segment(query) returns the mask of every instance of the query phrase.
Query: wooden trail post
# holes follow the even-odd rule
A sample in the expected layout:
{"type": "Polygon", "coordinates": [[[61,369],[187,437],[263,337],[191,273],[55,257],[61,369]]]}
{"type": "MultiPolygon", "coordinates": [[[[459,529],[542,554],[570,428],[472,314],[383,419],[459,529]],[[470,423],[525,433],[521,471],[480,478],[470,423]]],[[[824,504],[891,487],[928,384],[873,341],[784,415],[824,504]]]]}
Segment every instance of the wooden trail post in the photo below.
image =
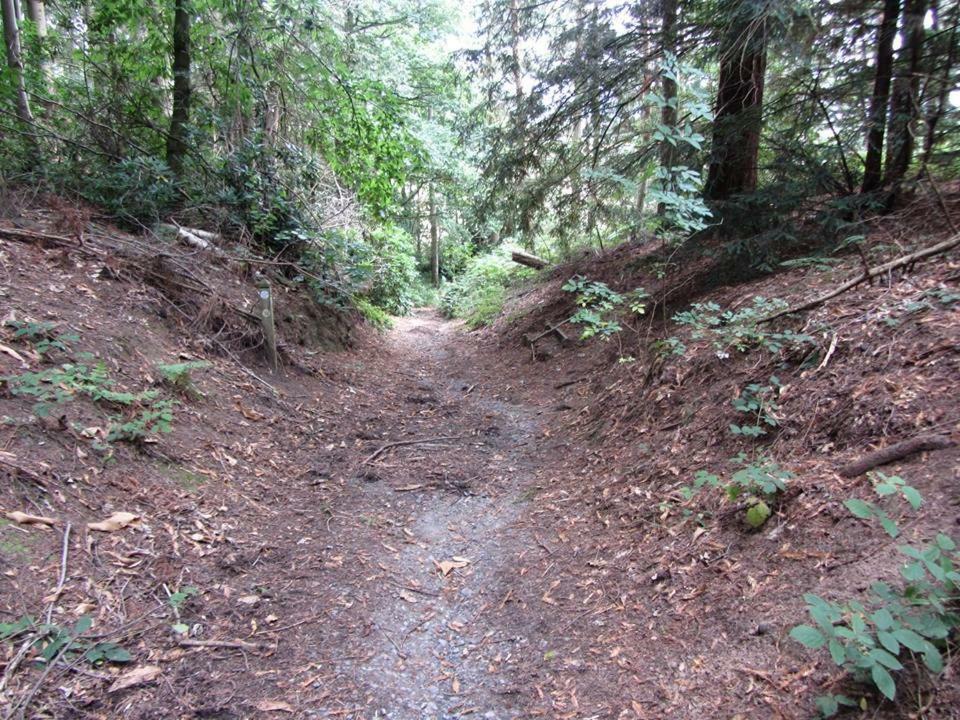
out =
{"type": "Polygon", "coordinates": [[[272,370],[276,373],[279,369],[279,360],[277,348],[272,289],[269,281],[265,278],[261,278],[256,285],[258,289],[258,303],[257,314],[261,324],[268,355],[272,370]]]}

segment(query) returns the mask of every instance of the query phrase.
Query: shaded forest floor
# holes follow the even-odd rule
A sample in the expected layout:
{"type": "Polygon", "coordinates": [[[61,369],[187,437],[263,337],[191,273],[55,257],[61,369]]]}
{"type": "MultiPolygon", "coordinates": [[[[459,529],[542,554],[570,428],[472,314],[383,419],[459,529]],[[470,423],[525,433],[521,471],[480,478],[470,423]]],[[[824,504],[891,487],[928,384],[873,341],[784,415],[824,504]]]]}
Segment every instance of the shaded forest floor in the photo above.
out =
{"type": "MultiPolygon", "coordinates": [[[[558,287],[574,270],[624,289],[645,282],[641,250],[626,250],[571,266],[519,294],[497,327],[475,334],[422,310],[385,334],[353,333],[348,351],[321,351],[292,292],[280,300],[285,370],[269,376],[253,347],[238,352],[255,374],[220,353],[208,338],[234,334],[222,308],[243,303],[246,276],[224,271],[193,280],[216,285],[218,302],[191,309],[166,275],[149,284],[94,241],[84,250],[7,240],[0,244],[0,290],[7,324],[0,341],[0,376],[103,361],[117,391],[155,390],[176,402],[170,432],[132,443],[106,437],[111,415],[135,419],[123,404],[77,396],[37,415],[32,395],[0,395],[0,509],[54,520],[0,522],[0,623],[31,616],[37,622],[1,646],[3,712],[13,717],[98,718],[512,718],[810,717],[813,695],[844,689],[829,657],[806,651],[786,636],[792,626],[805,620],[804,591],[842,598],[896,572],[895,542],[845,512],[844,498],[870,496],[865,478],[842,479],[835,468],[869,450],[926,430],[957,438],[960,361],[957,305],[930,291],[957,291],[956,254],[888,283],[865,286],[797,321],[822,344],[815,361],[749,354],[725,359],[695,341],[682,359],[664,360],[641,337],[628,349],[609,343],[524,347],[520,336],[570,315],[571,298],[558,287]],[[690,500],[680,492],[699,468],[718,472],[748,441],[730,436],[731,401],[744,385],[775,373],[781,376],[780,427],[760,446],[793,472],[792,491],[759,533],[746,529],[719,492],[690,500]],[[80,654],[108,643],[130,654],[126,664],[92,664],[80,654]],[[159,365],[200,361],[183,385],[164,383],[159,365]],[[30,644],[40,636],[63,639],[44,666],[30,644]],[[25,321],[54,327],[17,336],[25,321]],[[86,526],[128,512],[104,531],[86,526]],[[59,337],[64,345],[38,351],[40,341],[59,337]]],[[[884,470],[900,472],[925,495],[923,513],[901,517],[902,543],[960,523],[957,449],[953,448],[914,456],[884,470]]],[[[869,697],[868,717],[956,717],[959,695],[956,665],[950,660],[937,687],[907,674],[898,706],[869,697]]],[[[707,298],[736,308],[757,294],[798,300],[857,271],[858,258],[824,272],[805,268],[713,293],[707,298]]],[[[49,230],[45,214],[27,215],[20,226],[49,230]]],[[[654,337],[676,331],[651,324],[654,337]]]]}

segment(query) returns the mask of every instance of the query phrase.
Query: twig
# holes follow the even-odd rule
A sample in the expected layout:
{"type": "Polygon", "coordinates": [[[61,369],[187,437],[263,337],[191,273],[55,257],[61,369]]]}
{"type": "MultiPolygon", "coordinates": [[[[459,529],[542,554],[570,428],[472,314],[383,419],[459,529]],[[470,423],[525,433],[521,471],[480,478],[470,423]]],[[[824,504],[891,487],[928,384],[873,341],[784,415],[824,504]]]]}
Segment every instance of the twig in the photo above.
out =
{"type": "Polygon", "coordinates": [[[766,323],[778,318],[814,308],[870,279],[887,273],[894,269],[911,264],[919,260],[946,252],[960,245],[960,233],[942,242],[924,249],[901,257],[871,269],[860,276],[841,285],[827,293],[818,297],[761,319],[758,323],[766,323]]]}
{"type": "Polygon", "coordinates": [[[380,631],[384,636],[396,650],[398,655],[402,660],[407,658],[400,645],[397,644],[385,630],[381,626],[380,631]]]}
{"type": "Polygon", "coordinates": [[[936,435],[921,435],[866,454],[861,459],[843,466],[839,471],[841,476],[850,478],[859,476],[878,466],[899,460],[917,452],[948,448],[953,447],[956,443],[946,436],[936,435]]]}
{"type": "Polygon", "coordinates": [[[838,334],[834,333],[830,344],[827,352],[824,358],[817,368],[817,371],[824,369],[829,362],[837,346],[838,340],[838,334]]]}
{"type": "Polygon", "coordinates": [[[443,436],[420,439],[391,442],[382,446],[363,461],[361,465],[370,464],[383,453],[396,447],[445,441],[451,441],[461,439],[467,436],[460,435],[458,436],[443,436]]]}
{"type": "Polygon", "coordinates": [[[932,188],[949,226],[954,233],[960,233],[960,231],[949,210],[940,191],[938,186],[931,175],[927,174],[926,178],[931,187],[932,188]]]}
{"type": "Polygon", "coordinates": [[[319,613],[293,623],[278,627],[264,628],[253,635],[255,636],[271,633],[275,633],[289,630],[311,622],[319,620],[323,617],[324,613],[319,613]]]}
{"type": "Polygon", "coordinates": [[[57,586],[52,596],[53,598],[47,608],[46,615],[46,623],[49,625],[52,619],[52,614],[54,606],[62,591],[67,578],[67,565],[69,550],[69,542],[72,525],[68,520],[65,526],[63,534],[60,567],[60,572],[57,586]]]}
{"type": "Polygon", "coordinates": [[[1,696],[10,679],[29,650],[37,640],[36,634],[31,634],[24,642],[15,656],[8,664],[6,668],[3,676],[0,680],[0,696],[1,696]]]}
{"type": "Polygon", "coordinates": [[[177,643],[183,647],[214,648],[220,648],[237,649],[247,651],[258,651],[262,649],[261,645],[240,640],[234,640],[230,641],[224,640],[214,640],[184,639],[177,643]]]}
{"type": "Polygon", "coordinates": [[[67,652],[71,649],[78,638],[73,638],[66,642],[57,654],[48,662],[43,671],[24,699],[10,710],[6,717],[9,720],[14,717],[15,713],[20,720],[24,720],[26,716],[26,711],[33,699],[48,676],[54,667],[60,663],[67,652]]]}

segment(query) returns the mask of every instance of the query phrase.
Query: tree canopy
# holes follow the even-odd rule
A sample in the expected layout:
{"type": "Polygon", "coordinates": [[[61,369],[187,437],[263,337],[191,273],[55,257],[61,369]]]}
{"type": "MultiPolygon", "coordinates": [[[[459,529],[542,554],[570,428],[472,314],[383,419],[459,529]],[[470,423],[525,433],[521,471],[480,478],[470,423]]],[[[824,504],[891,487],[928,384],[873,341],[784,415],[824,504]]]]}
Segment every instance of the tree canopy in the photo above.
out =
{"type": "Polygon", "coordinates": [[[0,78],[0,177],[5,182],[32,182],[94,202],[125,225],[149,227],[165,218],[203,216],[243,240],[300,259],[325,280],[317,292],[340,303],[365,294],[393,313],[410,308],[422,283],[438,285],[463,273],[473,258],[508,244],[553,258],[628,241],[684,243],[731,233],[756,240],[746,263],[760,268],[788,249],[801,217],[817,216],[825,243],[867,212],[884,212],[906,201],[918,185],[958,176],[958,5],[935,0],[836,0],[660,0],[656,2],[483,0],[466,7],[447,0],[223,2],[219,0],[96,0],[88,3],[3,0],[6,66],[0,78]]]}

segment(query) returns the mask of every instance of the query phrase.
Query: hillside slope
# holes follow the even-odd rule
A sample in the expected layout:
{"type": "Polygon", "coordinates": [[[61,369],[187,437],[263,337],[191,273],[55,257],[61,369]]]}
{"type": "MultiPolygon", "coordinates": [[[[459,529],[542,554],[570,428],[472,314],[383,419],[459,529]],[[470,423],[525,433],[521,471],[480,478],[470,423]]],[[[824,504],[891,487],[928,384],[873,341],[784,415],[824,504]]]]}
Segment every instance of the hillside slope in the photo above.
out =
{"type": "MultiPolygon", "coordinates": [[[[628,246],[560,268],[518,295],[495,327],[474,334],[422,310],[382,336],[357,328],[347,316],[313,309],[294,288],[277,289],[283,370],[272,374],[248,317],[256,292],[252,269],[260,257],[237,258],[228,247],[198,253],[102,226],[73,246],[50,207],[34,206],[0,225],[0,295],[3,300],[0,413],[0,617],[3,710],[11,717],[248,718],[588,718],[811,717],[815,696],[839,691],[864,700],[870,717],[956,717],[960,691],[950,655],[936,683],[911,667],[897,675],[897,705],[847,681],[825,651],[808,651],[787,634],[808,620],[802,594],[813,592],[833,602],[865,597],[874,580],[895,581],[902,559],[895,546],[926,542],[960,522],[957,400],[960,395],[959,264],[956,251],[857,288],[809,312],[783,319],[744,339],[742,351],[726,346],[739,321],[704,319],[753,306],[755,296],[798,302],[857,274],[861,260],[811,264],[706,294],[682,271],[656,277],[657,251],[628,246]],[[543,339],[531,351],[522,338],[573,314],[573,295],[560,288],[575,273],[625,290],[646,285],[653,310],[607,342],[543,339]],[[876,469],[903,478],[923,496],[918,512],[897,498],[877,498],[867,476],[843,477],[838,470],[875,450],[917,436],[936,436],[944,447],[917,452],[876,469]],[[746,524],[750,491],[731,498],[708,481],[693,489],[698,470],[726,486],[742,466],[782,469],[786,490],[764,499],[772,515],[756,530],[746,524]],[[852,498],[872,502],[900,525],[896,541],[843,504],[852,498]],[[669,318],[699,302],[702,338],[669,318]]],[[[889,256],[946,236],[937,227],[915,237],[905,225],[872,229],[867,247],[889,256]]]]}

